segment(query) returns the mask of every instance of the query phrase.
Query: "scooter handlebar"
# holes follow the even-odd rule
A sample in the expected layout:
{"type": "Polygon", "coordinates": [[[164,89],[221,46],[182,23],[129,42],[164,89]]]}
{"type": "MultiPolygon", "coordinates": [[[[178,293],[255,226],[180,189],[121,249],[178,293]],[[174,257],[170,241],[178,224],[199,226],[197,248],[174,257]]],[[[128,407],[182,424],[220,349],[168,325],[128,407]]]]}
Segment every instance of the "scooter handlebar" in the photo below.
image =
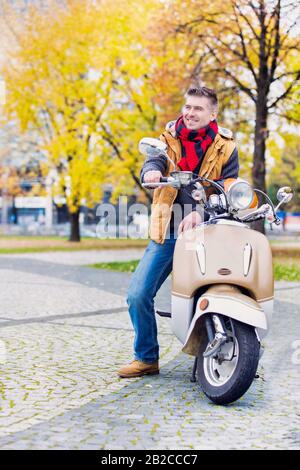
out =
{"type": "Polygon", "coordinates": [[[170,185],[174,180],[174,178],[170,177],[160,177],[160,181],[158,182],[156,182],[142,183],[142,186],[148,188],[162,187],[166,185],[170,185]]]}

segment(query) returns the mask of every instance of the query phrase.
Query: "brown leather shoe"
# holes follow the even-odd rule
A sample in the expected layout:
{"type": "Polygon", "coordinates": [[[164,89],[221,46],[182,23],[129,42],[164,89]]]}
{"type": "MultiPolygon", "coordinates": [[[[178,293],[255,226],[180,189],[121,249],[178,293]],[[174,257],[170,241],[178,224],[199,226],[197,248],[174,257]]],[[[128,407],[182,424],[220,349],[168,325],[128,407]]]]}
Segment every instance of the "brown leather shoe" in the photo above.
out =
{"type": "Polygon", "coordinates": [[[136,360],[134,360],[129,364],[121,368],[118,372],[119,377],[124,378],[129,378],[138,377],[146,375],[152,375],[159,374],[159,366],[158,361],[155,362],[151,364],[144,363],[140,361],[136,360]]]}

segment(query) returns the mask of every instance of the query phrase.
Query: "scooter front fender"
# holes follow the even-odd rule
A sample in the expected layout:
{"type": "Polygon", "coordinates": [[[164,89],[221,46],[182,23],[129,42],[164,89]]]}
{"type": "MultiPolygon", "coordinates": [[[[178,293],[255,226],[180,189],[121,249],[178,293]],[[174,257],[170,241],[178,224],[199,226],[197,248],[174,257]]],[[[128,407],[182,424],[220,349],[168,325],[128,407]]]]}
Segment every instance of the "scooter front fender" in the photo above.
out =
{"type": "Polygon", "coordinates": [[[224,285],[216,285],[211,287],[198,299],[195,313],[191,322],[182,351],[197,357],[201,340],[206,337],[206,332],[204,322],[200,320],[205,314],[214,313],[220,314],[250,325],[256,328],[256,332],[259,340],[264,337],[268,328],[268,324],[266,314],[258,302],[244,294],[235,286],[222,284],[224,285]]]}

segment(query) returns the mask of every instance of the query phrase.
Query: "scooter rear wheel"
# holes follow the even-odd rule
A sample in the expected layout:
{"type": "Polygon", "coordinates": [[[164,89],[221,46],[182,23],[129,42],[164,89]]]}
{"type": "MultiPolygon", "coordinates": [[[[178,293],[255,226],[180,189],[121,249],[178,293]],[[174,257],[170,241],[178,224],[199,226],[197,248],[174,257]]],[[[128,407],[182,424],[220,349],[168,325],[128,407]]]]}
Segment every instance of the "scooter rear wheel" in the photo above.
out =
{"type": "Polygon", "coordinates": [[[247,392],[255,376],[258,364],[260,345],[253,327],[235,320],[231,320],[234,328],[234,334],[235,338],[231,338],[231,342],[225,342],[218,355],[219,359],[222,353],[224,358],[233,359],[220,361],[216,358],[211,356],[204,358],[203,355],[207,345],[206,341],[201,342],[198,355],[197,370],[198,383],[207,397],[215,403],[223,405],[231,403],[237,400],[247,392]]]}

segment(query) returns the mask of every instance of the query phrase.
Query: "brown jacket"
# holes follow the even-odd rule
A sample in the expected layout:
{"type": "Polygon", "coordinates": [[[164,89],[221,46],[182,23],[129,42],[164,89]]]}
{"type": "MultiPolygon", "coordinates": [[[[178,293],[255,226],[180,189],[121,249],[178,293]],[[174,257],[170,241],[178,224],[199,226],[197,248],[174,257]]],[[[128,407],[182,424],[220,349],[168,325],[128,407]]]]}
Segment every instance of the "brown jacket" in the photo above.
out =
{"type": "MultiPolygon", "coordinates": [[[[151,239],[160,244],[163,244],[165,239],[172,212],[172,207],[177,195],[178,190],[168,186],[154,189],[152,208],[151,211],[150,234],[151,239]]],[[[226,138],[218,133],[212,143],[208,148],[205,154],[200,168],[199,175],[211,179],[217,179],[221,177],[223,167],[229,159],[236,146],[231,137],[226,138]]],[[[172,160],[177,165],[181,158],[181,145],[179,139],[174,137],[169,131],[164,131],[159,139],[163,141],[168,145],[167,153],[172,160]]],[[[168,166],[165,176],[169,175],[173,168],[170,169],[170,162],[168,166]]],[[[177,167],[178,171],[181,168],[177,167]]]]}

